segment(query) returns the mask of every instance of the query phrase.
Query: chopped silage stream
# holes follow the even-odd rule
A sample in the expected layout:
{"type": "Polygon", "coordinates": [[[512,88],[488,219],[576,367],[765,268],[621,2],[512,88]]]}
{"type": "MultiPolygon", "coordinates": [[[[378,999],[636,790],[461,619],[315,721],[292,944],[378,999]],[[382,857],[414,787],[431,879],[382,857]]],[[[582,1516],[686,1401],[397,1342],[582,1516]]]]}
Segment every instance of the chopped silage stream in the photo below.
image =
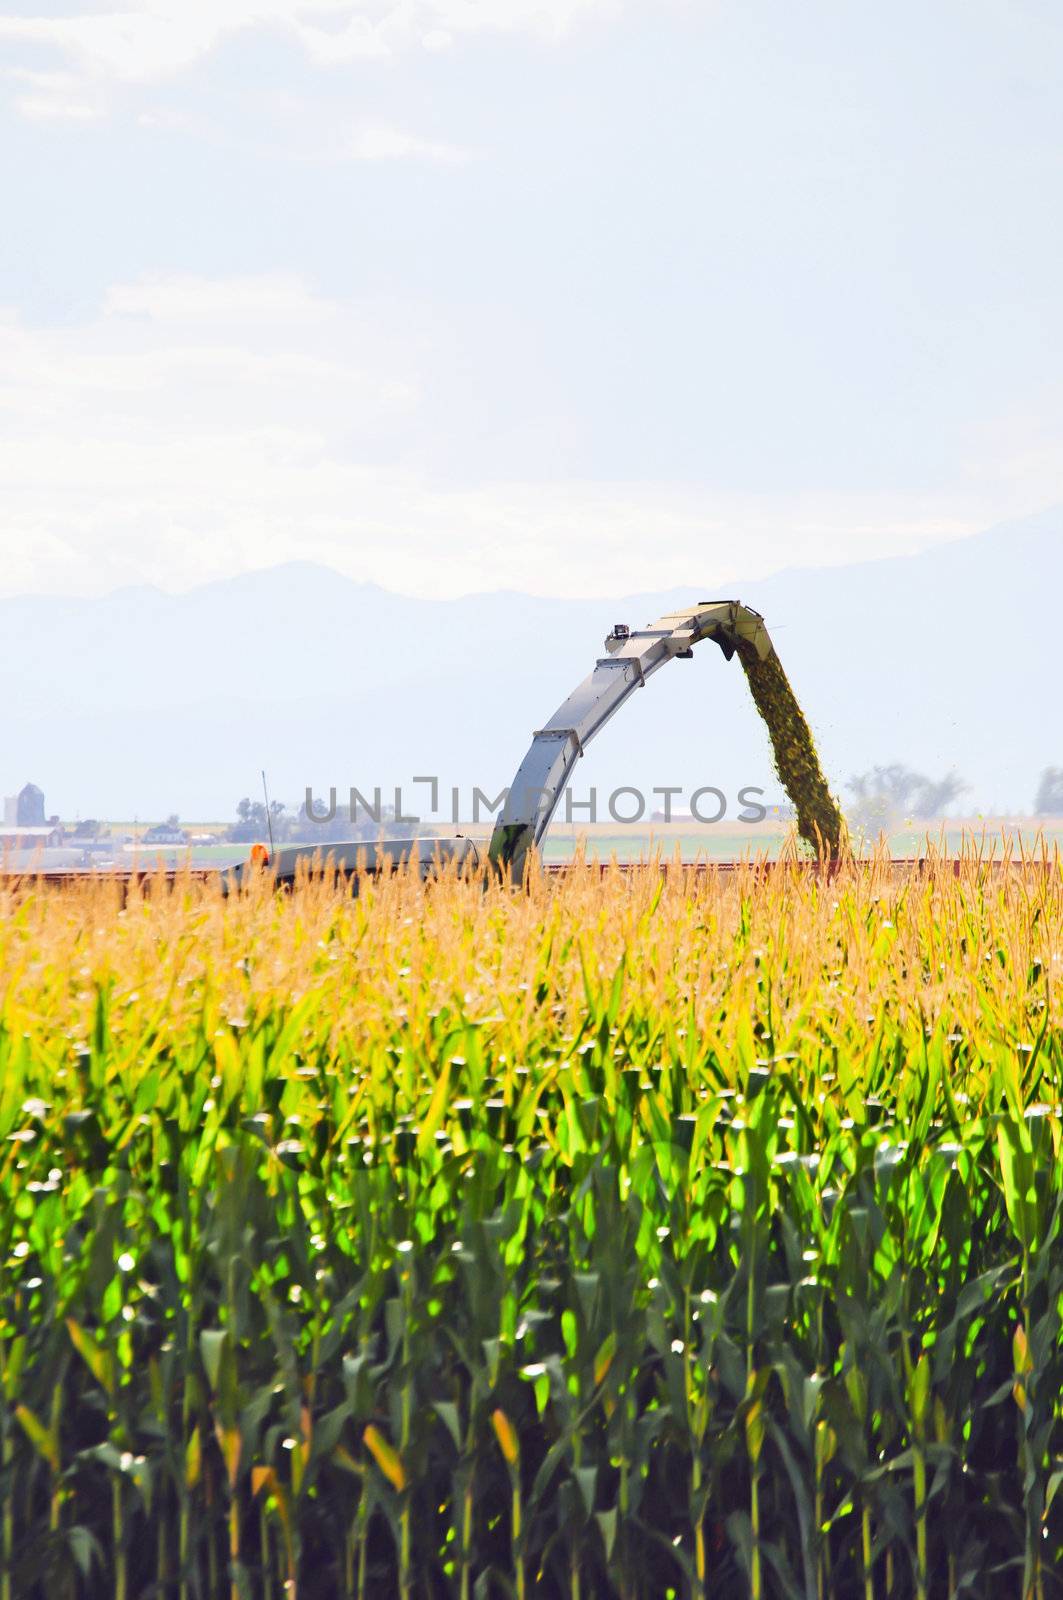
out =
{"type": "Polygon", "coordinates": [[[772,649],[765,660],[751,644],[741,641],[737,648],[755,705],[767,727],[772,745],[775,769],[797,811],[798,834],[816,851],[835,858],[841,853],[846,836],[845,822],[820,766],[813,736],[777,654],[772,649]]]}

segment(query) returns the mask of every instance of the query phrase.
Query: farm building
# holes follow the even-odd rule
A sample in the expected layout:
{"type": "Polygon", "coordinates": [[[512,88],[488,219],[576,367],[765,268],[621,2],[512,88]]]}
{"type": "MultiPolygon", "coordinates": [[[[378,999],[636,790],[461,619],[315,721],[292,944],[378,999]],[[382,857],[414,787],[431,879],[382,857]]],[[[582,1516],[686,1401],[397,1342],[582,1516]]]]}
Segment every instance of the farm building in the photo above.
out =
{"type": "Polygon", "coordinates": [[[142,836],[140,843],[144,845],[186,845],[189,841],[189,836],[186,830],[171,821],[150,827],[142,836]]]}
{"type": "Polygon", "coordinates": [[[40,848],[53,848],[61,845],[64,840],[64,830],[60,824],[54,822],[37,826],[14,826],[6,825],[0,829],[0,855],[9,850],[22,850],[40,848]]]}
{"type": "Polygon", "coordinates": [[[42,827],[46,825],[44,794],[40,788],[32,783],[27,783],[17,795],[4,798],[4,827],[42,827]]]}

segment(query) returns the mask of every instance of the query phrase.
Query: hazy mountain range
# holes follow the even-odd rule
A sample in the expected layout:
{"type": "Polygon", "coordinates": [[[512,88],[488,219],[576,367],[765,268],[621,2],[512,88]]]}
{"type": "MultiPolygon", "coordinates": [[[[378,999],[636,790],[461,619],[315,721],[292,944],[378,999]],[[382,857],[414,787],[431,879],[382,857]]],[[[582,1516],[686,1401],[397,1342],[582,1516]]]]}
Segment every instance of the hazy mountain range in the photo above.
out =
{"type": "MultiPolygon", "coordinates": [[[[853,772],[898,759],[937,777],[953,766],[970,782],[972,807],[1029,810],[1042,768],[1063,763],[1060,685],[1063,508],[910,557],[824,569],[787,570],[761,582],[720,586],[705,572],[686,591],[648,592],[623,600],[550,600],[507,592],[436,601],[406,598],[307,563],[277,567],[173,596],[143,586],[89,599],[16,598],[0,601],[0,792],[12,793],[30,778],[44,789],[50,812],[108,817],[229,817],[241,795],[258,796],[264,766],[276,797],[296,801],[306,788],[393,786],[428,773],[470,795],[474,783],[494,795],[512,776],[530,736],[591,666],[615,620],[638,625],[686,600],[738,597],[762,612],[819,740],[825,765],[839,793],[853,772]]],[[[604,731],[577,771],[578,788],[666,785],[714,784],[733,796],[743,784],[758,784],[778,798],[767,747],[738,667],[709,645],[657,676],[604,731]]],[[[647,568],[651,577],[653,539],[647,534],[647,568]]]]}

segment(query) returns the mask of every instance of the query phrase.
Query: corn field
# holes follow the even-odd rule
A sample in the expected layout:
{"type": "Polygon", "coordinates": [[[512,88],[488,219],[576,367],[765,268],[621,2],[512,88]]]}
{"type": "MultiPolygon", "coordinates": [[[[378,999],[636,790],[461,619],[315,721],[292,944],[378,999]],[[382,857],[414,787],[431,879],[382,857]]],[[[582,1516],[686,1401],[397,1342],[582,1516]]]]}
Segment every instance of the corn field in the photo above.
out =
{"type": "Polygon", "coordinates": [[[349,898],[316,881],[279,895],[260,882],[231,900],[192,880],[0,890],[0,1600],[89,1597],[608,1600],[993,1596],[1048,1600],[1063,1588],[1063,1165],[1063,865],[1045,857],[993,871],[974,851],[901,878],[884,861],[823,873],[571,872],[521,893],[447,876],[428,886],[400,872],[349,898]]]}

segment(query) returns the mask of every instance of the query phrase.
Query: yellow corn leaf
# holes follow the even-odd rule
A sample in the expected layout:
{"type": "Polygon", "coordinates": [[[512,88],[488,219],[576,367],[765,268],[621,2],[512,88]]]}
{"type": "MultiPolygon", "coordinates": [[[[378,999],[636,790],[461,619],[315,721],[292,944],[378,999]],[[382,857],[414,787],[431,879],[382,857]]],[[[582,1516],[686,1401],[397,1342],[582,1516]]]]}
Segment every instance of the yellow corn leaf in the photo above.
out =
{"type": "Polygon", "coordinates": [[[745,1426],[747,1450],[751,1463],[755,1467],[758,1463],[763,1445],[766,1427],[766,1423],[762,1401],[758,1399],[750,1407],[746,1415],[745,1426]]]}
{"type": "Polygon", "coordinates": [[[256,1497],[264,1491],[268,1501],[279,1519],[284,1537],[286,1547],[290,1556],[291,1544],[291,1510],[288,1492],[273,1468],[260,1466],[252,1469],[251,1476],[252,1498],[256,1497]]]}
{"type": "Polygon", "coordinates": [[[199,1480],[201,1468],[201,1445],[200,1432],[198,1426],[193,1432],[186,1446],[185,1453],[185,1486],[190,1489],[196,1486],[199,1480]]]}
{"type": "Polygon", "coordinates": [[[1013,1338],[1013,1353],[1015,1370],[1017,1374],[1029,1374],[1033,1369],[1033,1363],[1030,1355],[1028,1337],[1023,1325],[1019,1325],[1016,1329],[1013,1338]]]}
{"type": "Polygon", "coordinates": [[[239,1429],[234,1426],[227,1428],[216,1422],[215,1432],[225,1465],[230,1489],[234,1487],[238,1476],[242,1443],[239,1429]]]}
{"type": "Polygon", "coordinates": [[[615,1332],[611,1332],[606,1338],[601,1345],[595,1358],[593,1377],[595,1385],[601,1384],[607,1375],[615,1355],[617,1344],[617,1338],[615,1332]]]}
{"type": "Polygon", "coordinates": [[[337,1445],[332,1454],[332,1459],[347,1472],[359,1477],[364,1476],[364,1468],[344,1445],[337,1445]]]}
{"type": "Polygon", "coordinates": [[[57,1474],[60,1470],[60,1459],[58,1439],[26,1405],[18,1405],[15,1409],[15,1414],[28,1437],[38,1452],[48,1463],[53,1473],[57,1474]]]}
{"type": "Polygon", "coordinates": [[[503,1456],[510,1467],[515,1467],[519,1459],[519,1444],[516,1432],[511,1421],[503,1411],[496,1408],[492,1414],[492,1424],[503,1456]]]}
{"type": "Polygon", "coordinates": [[[363,1440],[383,1475],[397,1492],[401,1493],[406,1487],[406,1476],[402,1461],[398,1453],[377,1428],[373,1424],[369,1424],[364,1431],[363,1440]]]}
{"type": "Polygon", "coordinates": [[[113,1360],[110,1354],[99,1346],[88,1332],[84,1329],[72,1318],[66,1318],[66,1324],[71,1341],[98,1383],[109,1397],[113,1396],[115,1385],[113,1360]]]}

